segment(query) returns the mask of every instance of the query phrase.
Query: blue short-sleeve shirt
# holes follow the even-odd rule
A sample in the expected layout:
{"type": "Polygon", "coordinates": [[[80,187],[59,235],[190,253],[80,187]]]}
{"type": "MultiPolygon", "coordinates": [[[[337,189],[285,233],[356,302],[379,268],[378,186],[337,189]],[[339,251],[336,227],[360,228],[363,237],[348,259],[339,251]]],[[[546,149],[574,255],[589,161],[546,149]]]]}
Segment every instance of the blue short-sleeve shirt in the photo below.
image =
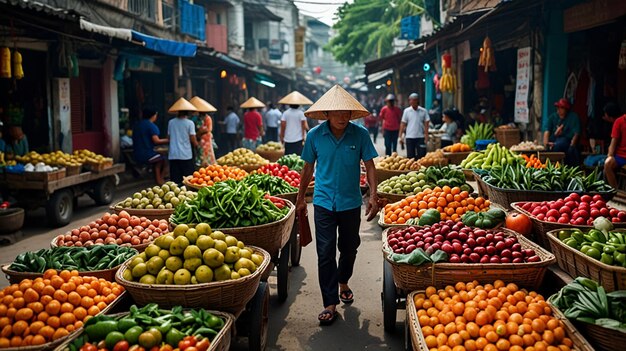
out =
{"type": "Polygon", "coordinates": [[[152,137],[155,135],[159,136],[160,132],[158,126],[150,121],[149,119],[143,119],[138,122],[133,131],[133,147],[135,160],[139,163],[147,163],[149,159],[155,155],[154,146],[155,146],[152,137]]]}
{"type": "Polygon", "coordinates": [[[345,211],[362,206],[362,199],[360,189],[360,161],[370,161],[378,155],[366,129],[353,123],[349,123],[342,137],[338,141],[331,131],[327,120],[309,131],[307,137],[301,157],[305,161],[311,164],[316,163],[315,170],[315,186],[313,203],[332,211],[345,211]]]}

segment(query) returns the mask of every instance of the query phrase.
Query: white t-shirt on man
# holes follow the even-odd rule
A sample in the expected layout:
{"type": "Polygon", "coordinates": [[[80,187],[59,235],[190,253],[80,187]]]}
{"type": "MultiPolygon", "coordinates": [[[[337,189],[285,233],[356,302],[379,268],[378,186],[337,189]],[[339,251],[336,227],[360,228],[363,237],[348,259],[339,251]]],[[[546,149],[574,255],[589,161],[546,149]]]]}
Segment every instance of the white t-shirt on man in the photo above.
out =
{"type": "Polygon", "coordinates": [[[413,139],[416,138],[424,138],[424,121],[430,121],[429,115],[426,109],[420,106],[415,109],[410,106],[405,108],[402,116],[402,123],[406,123],[406,134],[405,138],[413,139]]]}
{"type": "Polygon", "coordinates": [[[303,112],[299,109],[290,108],[283,112],[281,120],[286,122],[284,137],[284,142],[288,143],[292,143],[302,141],[303,139],[302,121],[306,121],[306,118],[303,112]]]}

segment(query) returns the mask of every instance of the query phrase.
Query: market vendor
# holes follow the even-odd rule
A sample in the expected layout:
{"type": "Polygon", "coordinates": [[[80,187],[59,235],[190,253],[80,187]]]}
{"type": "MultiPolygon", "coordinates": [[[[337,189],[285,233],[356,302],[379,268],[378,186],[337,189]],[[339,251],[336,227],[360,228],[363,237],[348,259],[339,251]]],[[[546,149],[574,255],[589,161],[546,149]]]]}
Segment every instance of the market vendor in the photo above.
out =
{"type": "Polygon", "coordinates": [[[240,105],[241,108],[249,110],[243,116],[244,136],[242,143],[243,147],[255,151],[257,146],[261,144],[261,139],[264,135],[264,129],[261,114],[256,110],[265,107],[265,104],[253,97],[250,97],[247,101],[240,105]]]}
{"type": "Polygon", "coordinates": [[[545,121],[542,129],[543,133],[543,143],[553,151],[558,152],[564,152],[566,155],[565,160],[565,164],[572,166],[578,166],[580,162],[577,144],[580,133],[580,120],[577,114],[571,110],[571,105],[567,99],[562,98],[553,105],[556,107],[556,112],[550,115],[545,121]]]}
{"type": "Polygon", "coordinates": [[[158,117],[158,113],[155,109],[147,107],[143,111],[142,120],[135,125],[132,135],[133,141],[133,156],[136,163],[152,165],[156,183],[161,186],[164,182],[164,172],[166,163],[165,158],[154,150],[155,146],[169,143],[168,139],[160,138],[160,131],[158,127],[155,123],[158,117]]]}
{"type": "Polygon", "coordinates": [[[604,170],[607,182],[610,185],[614,188],[617,188],[618,184],[615,171],[618,168],[626,166],[626,114],[625,114],[615,120],[612,128],[611,137],[611,141],[608,150],[607,157],[604,164],[604,170]]]}
{"type": "Polygon", "coordinates": [[[10,138],[9,142],[6,146],[6,152],[13,155],[13,157],[18,156],[23,156],[29,152],[29,145],[27,137],[20,126],[10,126],[9,129],[9,134],[10,138]]]}
{"type": "Polygon", "coordinates": [[[376,178],[373,160],[377,153],[366,129],[349,121],[370,115],[368,111],[344,89],[337,85],[327,92],[304,113],[307,117],[325,121],[308,132],[301,158],[305,161],[296,204],[297,212],[301,219],[308,208],[304,197],[315,170],[315,187],[313,199],[316,247],[318,258],[318,275],[324,309],[317,317],[321,325],[328,325],[334,322],[338,314],[336,308],[340,301],[347,304],[353,303],[354,295],[348,284],[352,274],[358,248],[360,244],[359,230],[361,218],[362,199],[360,189],[360,160],[364,161],[370,190],[370,196],[365,213],[368,221],[374,218],[379,209],[378,198],[376,192],[376,178]],[[337,245],[340,253],[338,264],[336,258],[337,245]]]}

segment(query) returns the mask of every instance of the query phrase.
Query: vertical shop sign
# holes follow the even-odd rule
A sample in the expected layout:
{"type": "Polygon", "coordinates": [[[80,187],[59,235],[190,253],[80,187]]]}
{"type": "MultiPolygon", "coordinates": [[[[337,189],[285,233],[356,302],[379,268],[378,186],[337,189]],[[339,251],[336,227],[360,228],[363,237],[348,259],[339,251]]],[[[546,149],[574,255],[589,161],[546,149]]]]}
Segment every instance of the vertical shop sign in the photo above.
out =
{"type": "Polygon", "coordinates": [[[306,27],[298,27],[295,31],[295,63],[296,67],[303,67],[304,63],[304,40],[306,32],[306,27]]]}
{"type": "Polygon", "coordinates": [[[521,123],[528,123],[529,119],[529,115],[528,100],[530,84],[530,62],[531,48],[529,47],[517,49],[517,72],[516,87],[514,121],[521,123]]]}

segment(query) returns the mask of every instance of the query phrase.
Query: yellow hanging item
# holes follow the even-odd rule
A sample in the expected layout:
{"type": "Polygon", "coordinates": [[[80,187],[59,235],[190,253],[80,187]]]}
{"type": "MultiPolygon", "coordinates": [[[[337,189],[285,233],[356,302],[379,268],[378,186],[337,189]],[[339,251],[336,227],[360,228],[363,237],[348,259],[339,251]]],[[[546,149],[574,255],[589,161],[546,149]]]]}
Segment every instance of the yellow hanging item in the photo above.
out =
{"type": "Polygon", "coordinates": [[[0,49],[0,78],[11,78],[11,53],[9,48],[7,47],[3,47],[1,48],[0,49]]]}
{"type": "Polygon", "coordinates": [[[483,47],[479,50],[481,51],[478,63],[478,67],[484,67],[484,72],[492,71],[496,71],[496,67],[494,51],[490,38],[486,37],[483,42],[483,47]]]}
{"type": "Polygon", "coordinates": [[[14,78],[18,79],[22,79],[24,76],[24,72],[22,66],[22,55],[16,49],[13,53],[13,69],[14,75],[13,73],[14,78]]]}

